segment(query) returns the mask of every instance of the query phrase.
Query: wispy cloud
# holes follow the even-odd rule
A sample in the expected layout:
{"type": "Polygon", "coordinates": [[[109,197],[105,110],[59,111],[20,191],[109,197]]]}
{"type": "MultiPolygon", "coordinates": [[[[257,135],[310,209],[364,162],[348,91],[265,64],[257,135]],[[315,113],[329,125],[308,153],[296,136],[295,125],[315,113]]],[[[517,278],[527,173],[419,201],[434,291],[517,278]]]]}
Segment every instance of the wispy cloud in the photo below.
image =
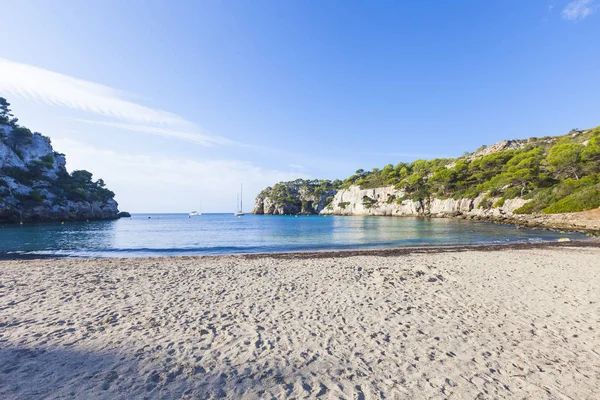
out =
{"type": "Polygon", "coordinates": [[[172,137],[206,146],[219,144],[223,145],[235,143],[224,138],[208,134],[193,123],[178,115],[167,111],[144,106],[128,99],[123,92],[113,88],[29,65],[15,62],[0,58],[0,91],[4,96],[13,95],[31,101],[88,113],[104,119],[100,121],[84,120],[85,122],[105,125],[120,129],[172,137]]]}
{"type": "Polygon", "coordinates": [[[103,121],[82,119],[77,119],[77,121],[89,124],[104,126],[114,128],[136,132],[149,133],[154,135],[177,138],[204,146],[221,145],[232,145],[237,143],[222,137],[197,133],[191,133],[184,131],[156,126],[124,123],[103,121]]]}
{"type": "Polygon", "coordinates": [[[566,7],[562,10],[561,14],[563,19],[574,21],[583,19],[589,16],[595,12],[598,6],[594,5],[594,0],[575,0],[569,3],[568,3],[566,7]]]}
{"type": "Polygon", "coordinates": [[[94,178],[103,178],[109,188],[117,193],[120,209],[137,212],[184,212],[197,209],[200,201],[205,212],[233,211],[240,182],[244,184],[244,204],[251,204],[254,197],[259,191],[276,182],[308,177],[300,172],[265,168],[249,162],[233,160],[199,160],[125,153],[94,147],[78,141],[66,138],[53,138],[53,145],[56,150],[67,154],[67,166],[69,170],[80,169],[87,169],[94,172],[94,178]]]}

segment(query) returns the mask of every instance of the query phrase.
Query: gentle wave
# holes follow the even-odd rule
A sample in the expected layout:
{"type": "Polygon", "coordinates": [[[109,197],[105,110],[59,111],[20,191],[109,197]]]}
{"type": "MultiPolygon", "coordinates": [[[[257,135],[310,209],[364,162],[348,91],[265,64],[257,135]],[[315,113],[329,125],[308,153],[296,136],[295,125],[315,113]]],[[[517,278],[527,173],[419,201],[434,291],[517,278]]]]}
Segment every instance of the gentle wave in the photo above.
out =
{"type": "MultiPolygon", "coordinates": [[[[0,258],[13,257],[27,257],[31,256],[52,257],[83,258],[129,258],[179,256],[243,254],[263,254],[336,250],[405,248],[410,247],[428,247],[460,245],[456,243],[430,243],[414,240],[400,244],[393,242],[385,242],[374,244],[354,244],[289,246],[283,247],[261,246],[236,247],[232,246],[177,248],[107,248],[103,249],[47,250],[0,252],[0,258]]],[[[536,243],[551,242],[540,237],[534,237],[521,240],[485,240],[475,243],[468,243],[474,245],[498,245],[510,243],[536,243]]]]}

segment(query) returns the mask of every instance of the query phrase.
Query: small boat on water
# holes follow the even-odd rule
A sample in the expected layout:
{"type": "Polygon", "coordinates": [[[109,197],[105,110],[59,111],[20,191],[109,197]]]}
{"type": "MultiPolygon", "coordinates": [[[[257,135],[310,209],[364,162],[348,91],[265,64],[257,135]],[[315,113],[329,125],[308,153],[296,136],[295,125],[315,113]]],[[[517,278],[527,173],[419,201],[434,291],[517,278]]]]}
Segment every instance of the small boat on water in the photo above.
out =
{"type": "Polygon", "coordinates": [[[190,218],[192,217],[201,216],[202,214],[202,213],[197,211],[193,211],[188,214],[189,219],[190,218]]]}
{"type": "Polygon", "coordinates": [[[243,211],[243,184],[241,184],[241,189],[240,193],[237,197],[236,202],[236,211],[234,212],[234,216],[240,217],[246,215],[243,211]]]}

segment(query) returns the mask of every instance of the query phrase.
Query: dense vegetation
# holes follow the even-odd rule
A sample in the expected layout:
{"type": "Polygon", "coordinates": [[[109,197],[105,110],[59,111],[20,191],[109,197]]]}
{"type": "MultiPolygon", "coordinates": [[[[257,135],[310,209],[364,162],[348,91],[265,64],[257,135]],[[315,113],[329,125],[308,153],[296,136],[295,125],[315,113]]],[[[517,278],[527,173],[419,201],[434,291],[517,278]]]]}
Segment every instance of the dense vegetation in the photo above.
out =
{"type": "MultiPolygon", "coordinates": [[[[83,170],[77,170],[69,174],[66,170],[55,165],[55,158],[65,156],[54,151],[28,163],[24,168],[14,166],[10,167],[4,166],[0,171],[0,202],[10,195],[10,186],[7,179],[12,178],[16,183],[32,188],[28,195],[12,193],[25,206],[36,205],[40,204],[47,198],[47,194],[53,194],[54,202],[59,203],[66,200],[77,201],[105,201],[114,198],[114,193],[106,188],[102,179],[93,181],[91,172],[83,170]],[[56,170],[56,175],[51,180],[48,174],[49,170],[56,170]]],[[[28,146],[33,142],[34,135],[42,135],[38,133],[33,133],[27,128],[17,124],[18,120],[13,116],[9,107],[10,105],[4,98],[0,97],[0,124],[12,127],[12,132],[9,136],[0,128],[0,141],[12,150],[21,159],[28,146]]]]}
{"type": "Polygon", "coordinates": [[[286,182],[281,182],[276,184],[272,187],[268,187],[259,193],[258,197],[269,198],[279,203],[293,202],[296,200],[292,197],[296,192],[301,191],[310,195],[320,196],[333,189],[338,189],[342,185],[342,181],[338,180],[333,181],[316,179],[312,180],[296,179],[297,180],[286,182]]]}
{"type": "Polygon", "coordinates": [[[472,198],[485,193],[487,198],[499,198],[495,204],[483,202],[484,207],[501,206],[505,200],[517,197],[522,197],[533,200],[517,210],[518,214],[535,212],[556,213],[586,210],[600,206],[600,127],[585,131],[572,131],[569,135],[519,141],[517,148],[485,154],[485,145],[473,154],[454,159],[419,160],[409,163],[388,164],[381,169],[375,168],[371,171],[358,170],[341,184],[342,189],[356,184],[364,189],[394,185],[397,189],[405,189],[406,197],[394,199],[399,202],[405,199],[424,200],[432,197],[443,198],[472,198]]]}

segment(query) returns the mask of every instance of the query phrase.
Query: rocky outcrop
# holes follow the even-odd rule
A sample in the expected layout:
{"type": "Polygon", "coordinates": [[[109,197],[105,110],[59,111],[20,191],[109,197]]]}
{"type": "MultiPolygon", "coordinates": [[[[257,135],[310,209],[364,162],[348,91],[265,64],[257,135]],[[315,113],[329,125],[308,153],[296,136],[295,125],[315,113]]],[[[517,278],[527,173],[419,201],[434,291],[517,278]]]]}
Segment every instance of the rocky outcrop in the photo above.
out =
{"type": "Polygon", "coordinates": [[[595,231],[599,225],[586,219],[580,221],[575,212],[597,209],[600,204],[600,126],[592,129],[573,130],[566,135],[503,141],[489,146],[482,146],[477,151],[452,159],[417,160],[411,163],[400,162],[395,165],[390,164],[367,171],[360,169],[343,181],[333,181],[315,197],[313,192],[302,192],[299,188],[307,182],[314,184],[320,181],[282,182],[262,192],[257,198],[254,212],[260,214],[287,214],[306,213],[330,215],[418,216],[467,218],[514,224],[530,227],[595,231]],[[563,213],[563,217],[548,214],[563,213]],[[575,158],[581,162],[572,162],[575,158]]]}
{"type": "Polygon", "coordinates": [[[410,199],[403,199],[406,194],[403,190],[396,189],[392,186],[372,189],[361,189],[357,186],[350,186],[349,188],[338,191],[328,206],[321,210],[319,214],[330,215],[365,215],[388,216],[432,216],[436,217],[455,216],[469,216],[482,218],[491,217],[499,218],[512,216],[514,211],[528,201],[519,198],[508,200],[500,207],[490,206],[499,199],[493,198],[486,198],[484,194],[475,198],[443,199],[431,198],[433,199],[415,201],[410,199]]]}
{"type": "Polygon", "coordinates": [[[50,139],[38,133],[32,133],[26,128],[15,125],[0,125],[0,223],[26,221],[53,221],[115,219],[118,212],[118,204],[113,198],[115,194],[105,188],[102,179],[95,182],[91,180],[92,174],[86,171],[75,171],[71,174],[67,173],[65,156],[53,150],[50,139]]]}
{"type": "Polygon", "coordinates": [[[262,191],[256,198],[252,213],[257,214],[283,215],[296,214],[317,214],[321,212],[333,198],[337,190],[333,187],[331,182],[326,180],[318,180],[308,181],[299,179],[295,181],[279,183],[273,187],[269,187],[262,191]]]}

